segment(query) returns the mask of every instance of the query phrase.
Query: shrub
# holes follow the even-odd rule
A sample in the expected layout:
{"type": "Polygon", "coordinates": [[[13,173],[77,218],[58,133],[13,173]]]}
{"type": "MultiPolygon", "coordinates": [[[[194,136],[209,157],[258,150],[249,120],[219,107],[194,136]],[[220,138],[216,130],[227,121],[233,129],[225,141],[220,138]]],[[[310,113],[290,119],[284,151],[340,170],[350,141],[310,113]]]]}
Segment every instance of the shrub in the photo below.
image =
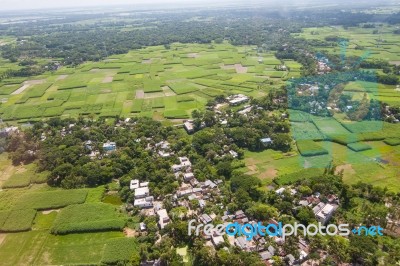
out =
{"type": "Polygon", "coordinates": [[[385,143],[391,146],[395,146],[400,145],[400,139],[398,138],[387,138],[389,139],[385,139],[384,142],[385,143]]]}
{"type": "Polygon", "coordinates": [[[66,207],[60,212],[55,221],[51,230],[52,234],[66,234],[71,233],[92,232],[99,231],[122,230],[126,222],[122,217],[119,217],[114,206],[102,203],[86,203],[88,204],[73,205],[66,207]]]}
{"type": "Polygon", "coordinates": [[[347,145],[347,147],[356,152],[367,150],[371,149],[372,148],[368,145],[362,142],[359,142],[355,143],[351,143],[347,145]]]}
{"type": "Polygon", "coordinates": [[[113,265],[128,265],[131,259],[134,254],[139,252],[138,249],[138,244],[136,239],[132,238],[117,238],[115,239],[111,239],[107,241],[101,262],[102,264],[113,265]]]}
{"type": "Polygon", "coordinates": [[[9,212],[7,218],[1,227],[0,231],[7,232],[17,232],[30,230],[31,227],[34,219],[36,215],[36,210],[30,209],[27,209],[23,210],[16,210],[9,212]]]}
{"type": "Polygon", "coordinates": [[[296,142],[299,152],[300,152],[302,156],[312,156],[328,154],[328,151],[311,140],[299,140],[296,142]]]}
{"type": "Polygon", "coordinates": [[[19,198],[15,205],[15,209],[32,209],[41,210],[61,208],[69,205],[76,204],[84,203],[87,195],[87,190],[56,190],[58,191],[36,192],[32,193],[28,193],[19,198]]]}

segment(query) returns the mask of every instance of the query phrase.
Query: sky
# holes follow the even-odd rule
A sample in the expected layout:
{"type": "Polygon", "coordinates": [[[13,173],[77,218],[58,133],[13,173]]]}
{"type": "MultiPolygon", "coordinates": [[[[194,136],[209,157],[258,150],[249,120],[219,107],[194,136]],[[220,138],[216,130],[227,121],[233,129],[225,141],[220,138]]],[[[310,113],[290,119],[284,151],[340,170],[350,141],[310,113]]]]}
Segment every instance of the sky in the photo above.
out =
{"type": "MultiPolygon", "coordinates": [[[[214,1],[210,0],[69,0],[65,1],[55,0],[0,0],[0,10],[10,10],[33,9],[41,9],[73,7],[87,7],[94,6],[98,7],[114,5],[128,5],[133,6],[141,5],[139,6],[147,5],[152,6],[173,4],[177,5],[188,4],[200,4],[205,2],[210,3],[218,1],[219,2],[229,2],[233,1],[225,0],[218,0],[214,1]]],[[[232,0],[235,1],[241,1],[239,0],[232,0]]]]}
{"type": "MultiPolygon", "coordinates": [[[[155,8],[160,7],[165,7],[173,5],[175,6],[192,5],[200,5],[204,7],[226,3],[232,4],[237,3],[249,5],[256,5],[256,3],[261,3],[265,4],[269,2],[274,5],[283,4],[288,4],[292,2],[305,4],[310,3],[320,3],[329,2],[334,3],[340,1],[328,0],[251,0],[68,0],[64,1],[58,0],[0,0],[0,11],[5,10],[42,9],[84,7],[91,7],[89,6],[100,7],[114,5],[129,5],[133,7],[138,6],[143,7],[144,5],[155,8]]],[[[375,0],[374,3],[391,1],[395,0],[375,0]]]]}

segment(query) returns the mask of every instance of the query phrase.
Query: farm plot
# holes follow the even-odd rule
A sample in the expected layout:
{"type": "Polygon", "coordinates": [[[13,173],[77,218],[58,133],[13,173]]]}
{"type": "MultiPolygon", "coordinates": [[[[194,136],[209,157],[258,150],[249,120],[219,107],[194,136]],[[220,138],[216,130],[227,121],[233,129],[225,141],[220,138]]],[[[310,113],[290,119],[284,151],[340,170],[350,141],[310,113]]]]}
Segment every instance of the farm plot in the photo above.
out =
{"type": "Polygon", "coordinates": [[[131,260],[132,256],[136,253],[138,254],[138,241],[134,238],[117,238],[115,239],[111,239],[107,241],[102,259],[101,260],[102,263],[108,265],[125,265],[131,260]]]}
{"type": "Polygon", "coordinates": [[[36,215],[36,210],[30,209],[25,209],[23,210],[15,210],[11,211],[6,215],[7,217],[3,223],[0,227],[0,231],[7,232],[18,232],[30,230],[33,221],[36,215]]]}
{"type": "Polygon", "coordinates": [[[111,205],[102,203],[87,203],[85,204],[71,205],[61,210],[56,219],[51,230],[52,234],[58,234],[79,233],[86,232],[105,231],[122,230],[125,224],[125,219],[118,217],[115,207],[111,205]]]}
{"type": "MultiPolygon", "coordinates": [[[[76,68],[69,68],[63,67],[54,73],[37,77],[32,77],[31,81],[40,80],[43,84],[31,84],[18,94],[9,95],[23,86],[27,82],[27,78],[3,80],[0,87],[0,95],[4,95],[7,101],[0,106],[0,113],[4,121],[38,121],[46,118],[59,116],[68,117],[75,117],[89,115],[106,117],[119,115],[126,116],[151,116],[157,119],[172,118],[188,118],[193,109],[204,109],[208,100],[216,96],[243,93],[256,98],[263,95],[272,88],[259,88],[259,84],[269,79],[264,72],[269,70],[273,77],[274,87],[278,87],[286,76],[287,72],[275,73],[274,66],[282,64],[272,53],[262,53],[263,62],[258,62],[258,56],[252,46],[236,47],[226,43],[210,45],[204,44],[181,44],[177,43],[171,45],[171,49],[166,49],[162,46],[148,47],[130,51],[126,54],[111,57],[100,62],[88,62],[76,68]],[[178,95],[187,97],[174,97],[178,95]]],[[[294,69],[296,62],[291,62],[294,69]]]]}
{"type": "Polygon", "coordinates": [[[331,136],[332,135],[343,135],[351,133],[339,123],[336,119],[332,118],[325,118],[317,117],[313,116],[312,118],[313,122],[320,131],[325,135],[331,136]]]}
{"type": "Polygon", "coordinates": [[[14,209],[29,209],[44,210],[61,208],[69,205],[76,204],[84,203],[87,195],[87,190],[56,190],[58,191],[34,192],[25,194],[19,198],[15,204],[14,209]]]}
{"type": "Polygon", "coordinates": [[[328,151],[311,140],[300,140],[296,142],[298,150],[302,156],[312,156],[328,154],[328,151]]]}

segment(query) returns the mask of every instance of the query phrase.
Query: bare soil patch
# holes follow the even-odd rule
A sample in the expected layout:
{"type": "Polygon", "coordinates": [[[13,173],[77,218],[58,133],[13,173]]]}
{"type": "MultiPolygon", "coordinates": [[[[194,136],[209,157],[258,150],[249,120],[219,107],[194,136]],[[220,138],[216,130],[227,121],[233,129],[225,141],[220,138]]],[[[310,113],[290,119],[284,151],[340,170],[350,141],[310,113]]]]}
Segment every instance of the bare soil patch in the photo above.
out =
{"type": "Polygon", "coordinates": [[[146,59],[141,62],[144,64],[151,64],[153,61],[153,59],[146,59]]]}
{"type": "Polygon", "coordinates": [[[242,74],[247,73],[248,69],[248,68],[243,66],[240,64],[235,64],[235,67],[236,71],[238,74],[242,74]]]}
{"type": "Polygon", "coordinates": [[[390,64],[393,64],[397,66],[400,65],[400,61],[389,61],[390,64]]]}
{"type": "Polygon", "coordinates": [[[336,174],[337,174],[341,171],[343,170],[343,173],[346,175],[351,175],[356,173],[354,169],[353,169],[351,164],[344,164],[346,165],[341,165],[336,167],[335,175],[336,174]]]}
{"type": "Polygon", "coordinates": [[[113,91],[110,89],[105,89],[100,92],[104,93],[110,93],[113,91]]]}
{"type": "Polygon", "coordinates": [[[6,237],[6,234],[1,234],[0,232],[0,246],[5,239],[6,237]]]}
{"type": "Polygon", "coordinates": [[[26,90],[26,89],[32,85],[44,84],[43,83],[47,80],[43,79],[41,80],[30,80],[23,82],[23,83],[22,87],[21,87],[12,93],[11,95],[17,95],[21,93],[26,90]]]}
{"type": "Polygon", "coordinates": [[[176,94],[175,92],[171,90],[169,86],[163,86],[162,89],[164,93],[165,96],[175,96],[176,94]]]}
{"type": "Polygon", "coordinates": [[[156,92],[152,93],[145,93],[144,98],[147,99],[162,97],[163,97],[166,95],[162,92],[156,92]]]}
{"type": "Polygon", "coordinates": [[[278,172],[276,169],[272,168],[271,168],[266,171],[262,173],[261,172],[260,178],[263,179],[271,179],[276,177],[278,172]]]}
{"type": "Polygon", "coordinates": [[[200,57],[198,53],[189,53],[187,56],[190,58],[196,58],[200,57]]]}
{"type": "Polygon", "coordinates": [[[138,234],[136,231],[130,228],[126,228],[128,227],[124,228],[124,233],[126,237],[136,237],[138,234]]]}
{"type": "Polygon", "coordinates": [[[136,94],[135,98],[138,99],[143,99],[145,95],[143,90],[136,90],[136,94]]]}
{"type": "Polygon", "coordinates": [[[108,76],[104,78],[102,82],[103,83],[111,83],[113,81],[113,77],[112,76],[108,76]]]}
{"type": "Polygon", "coordinates": [[[57,77],[56,81],[62,80],[66,79],[69,75],[61,75],[57,77]]]}
{"type": "Polygon", "coordinates": [[[54,212],[60,212],[60,209],[52,209],[54,210],[50,210],[42,211],[42,214],[46,215],[51,213],[54,212]]]}

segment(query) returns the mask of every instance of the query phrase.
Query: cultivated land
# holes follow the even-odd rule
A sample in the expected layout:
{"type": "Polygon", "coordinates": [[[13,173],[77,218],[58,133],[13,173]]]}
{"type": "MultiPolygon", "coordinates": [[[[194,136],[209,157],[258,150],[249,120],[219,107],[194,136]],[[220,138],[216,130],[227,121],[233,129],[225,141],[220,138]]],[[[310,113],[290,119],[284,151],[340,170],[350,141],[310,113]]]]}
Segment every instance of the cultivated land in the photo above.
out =
{"type": "Polygon", "coordinates": [[[384,59],[394,64],[400,62],[400,47],[398,42],[399,36],[394,34],[393,31],[397,29],[397,27],[383,24],[374,28],[349,27],[345,29],[341,26],[321,27],[309,28],[303,29],[302,33],[293,34],[293,36],[313,40],[325,40],[326,37],[332,36],[336,36],[341,38],[348,39],[348,46],[344,49],[338,46],[334,47],[316,46],[317,49],[331,53],[340,54],[346,54],[346,56],[359,56],[357,57],[365,56],[368,58],[384,59]],[[373,32],[377,30],[375,34],[373,32]]]}
{"type": "MultiPolygon", "coordinates": [[[[123,117],[143,116],[172,123],[180,123],[191,116],[192,111],[196,109],[204,110],[207,101],[220,95],[239,94],[260,98],[272,90],[278,89],[292,78],[300,78],[302,65],[292,60],[279,61],[274,55],[275,51],[259,52],[255,46],[234,46],[224,42],[220,44],[188,44],[174,43],[170,47],[154,46],[131,51],[125,54],[111,56],[99,62],[87,62],[75,67],[64,67],[44,75],[21,78],[4,79],[0,85],[0,118],[10,124],[32,122],[54,117],[68,118],[82,115],[109,118],[119,115],[123,117]],[[275,66],[287,65],[288,71],[276,71],[275,66]]],[[[83,265],[116,264],[122,260],[128,261],[138,248],[137,235],[139,216],[130,217],[121,211],[123,203],[116,189],[109,194],[105,190],[113,186],[120,187],[114,183],[93,188],[63,190],[50,187],[46,184],[47,172],[37,173],[37,166],[33,164],[13,166],[7,153],[1,153],[0,161],[0,265],[83,265]]],[[[342,170],[344,183],[354,184],[360,181],[396,192],[400,192],[400,125],[381,122],[350,122],[343,115],[337,114],[327,119],[289,109],[290,130],[294,141],[292,151],[285,153],[268,149],[258,152],[245,151],[240,170],[261,180],[263,190],[273,189],[276,185],[286,185],[300,179],[318,176],[330,165],[335,165],[337,174],[342,170]]],[[[322,40],[333,35],[349,39],[346,56],[364,56],[367,51],[370,58],[389,60],[393,64],[400,64],[400,48],[397,36],[392,33],[396,27],[384,25],[374,29],[333,26],[320,28],[307,28],[292,35],[299,38],[322,40]]],[[[380,100],[392,106],[400,106],[400,88],[396,86],[357,81],[345,84],[344,94],[350,95],[352,99],[361,99],[365,95],[370,99],[380,100]]],[[[9,69],[18,70],[22,66],[0,58],[0,75],[9,69]]],[[[188,266],[192,259],[187,246],[183,245],[176,250],[188,266]]],[[[338,55],[344,51],[338,47],[315,46],[317,50],[338,55]]],[[[0,37],[0,45],[16,42],[12,38],[0,37]]],[[[230,109],[234,112],[242,109],[247,103],[230,109]]]]}
{"type": "MultiPolygon", "coordinates": [[[[57,190],[44,185],[34,184],[24,188],[10,188],[6,190],[0,191],[0,247],[1,265],[44,265],[99,264],[102,260],[106,249],[105,244],[109,241],[116,241],[125,239],[119,228],[109,229],[105,232],[98,232],[90,226],[90,230],[85,230],[89,221],[100,220],[97,224],[97,231],[104,231],[111,226],[116,223],[120,226],[124,224],[123,217],[117,214],[113,205],[101,202],[104,192],[104,187],[84,190],[57,190]],[[80,203],[67,209],[54,209],[49,205],[60,206],[65,206],[76,203],[80,203]],[[64,230],[63,235],[55,235],[51,233],[52,228],[59,231],[64,230]],[[47,210],[34,210],[39,207],[47,210]],[[64,191],[66,193],[65,197],[61,196],[64,191]],[[16,231],[21,232],[10,233],[16,231]],[[93,231],[88,233],[85,231],[93,231]]],[[[27,173],[35,165],[27,165],[27,173]]],[[[11,179],[19,175],[16,173],[11,175],[11,179]]],[[[2,153],[2,157],[8,155],[2,153]]]]}
{"type": "Polygon", "coordinates": [[[74,68],[63,67],[57,71],[36,77],[3,80],[0,92],[3,104],[0,108],[1,117],[5,121],[34,121],[51,117],[74,117],[91,114],[98,116],[109,117],[120,115],[125,117],[146,116],[158,119],[171,118],[188,118],[194,109],[203,109],[207,101],[218,95],[240,93],[255,97],[263,96],[268,90],[280,87],[286,79],[300,76],[300,64],[289,60],[281,63],[272,53],[257,53],[256,48],[251,46],[237,47],[225,43],[208,45],[190,44],[173,44],[169,50],[162,46],[158,46],[135,50],[123,55],[112,56],[101,62],[89,62],[74,68]],[[290,71],[277,71],[273,68],[283,63],[290,67],[290,71]],[[259,84],[267,81],[270,86],[266,89],[260,89],[259,84]]]}

